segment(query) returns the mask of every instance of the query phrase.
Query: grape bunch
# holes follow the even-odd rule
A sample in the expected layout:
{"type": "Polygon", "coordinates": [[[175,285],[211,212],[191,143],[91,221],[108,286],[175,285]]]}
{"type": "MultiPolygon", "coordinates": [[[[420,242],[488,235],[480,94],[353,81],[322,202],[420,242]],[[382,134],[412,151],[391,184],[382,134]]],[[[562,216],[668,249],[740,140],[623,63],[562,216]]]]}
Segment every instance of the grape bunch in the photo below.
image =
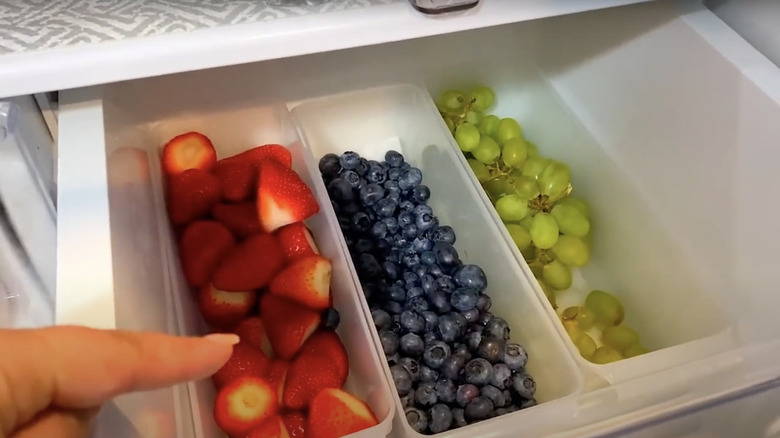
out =
{"type": "Polygon", "coordinates": [[[407,163],[400,153],[391,150],[386,153],[383,162],[368,160],[351,151],[340,154],[327,154],[320,158],[319,168],[362,286],[408,424],[418,433],[435,434],[536,405],[536,383],[526,369],[529,356],[524,346],[510,340],[510,327],[506,321],[490,312],[492,300],[487,293],[488,279],[479,265],[463,263],[455,247],[456,235],[452,227],[441,224],[428,203],[432,191],[423,183],[423,171],[407,163]]]}
{"type": "MultiPolygon", "coordinates": [[[[592,244],[590,209],[586,202],[572,195],[571,170],[567,164],[541,155],[536,145],[525,137],[521,126],[515,119],[499,117],[486,111],[495,103],[495,93],[490,87],[477,86],[466,93],[456,90],[445,90],[436,102],[436,106],[473,172],[487,194],[511,237],[526,261],[552,306],[557,309],[556,292],[568,289],[573,285],[573,269],[584,267],[589,263],[592,244]]],[[[573,342],[588,345],[579,350],[586,359],[602,362],[603,352],[594,359],[587,339],[593,340],[589,338],[571,336],[573,342]]],[[[614,361],[617,355],[608,355],[608,362],[614,361]]],[[[566,316],[562,314],[562,322],[567,323],[566,316]]]]}

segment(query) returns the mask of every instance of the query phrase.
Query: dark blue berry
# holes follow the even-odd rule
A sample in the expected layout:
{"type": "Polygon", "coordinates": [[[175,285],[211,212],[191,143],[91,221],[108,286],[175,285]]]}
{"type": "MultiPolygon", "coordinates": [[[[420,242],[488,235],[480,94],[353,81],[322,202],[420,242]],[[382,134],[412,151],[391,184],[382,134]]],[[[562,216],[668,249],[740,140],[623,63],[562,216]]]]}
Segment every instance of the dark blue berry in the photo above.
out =
{"type": "MultiPolygon", "coordinates": [[[[406,291],[402,286],[393,285],[388,288],[387,293],[387,298],[391,300],[403,303],[406,299],[406,291]]],[[[386,268],[389,264],[391,265],[395,265],[391,262],[385,262],[386,268]]]]}
{"type": "Polygon", "coordinates": [[[486,311],[481,313],[478,322],[478,324],[485,326],[488,324],[493,317],[492,313],[486,311]]]}
{"type": "Polygon", "coordinates": [[[375,247],[374,242],[369,239],[361,238],[356,241],[353,246],[354,252],[360,254],[365,253],[369,253],[373,251],[375,247]]]}
{"type": "Polygon", "coordinates": [[[419,257],[417,254],[407,254],[402,257],[402,263],[408,268],[413,268],[418,265],[419,265],[420,262],[419,257]]]}
{"type": "Polygon", "coordinates": [[[374,206],[377,202],[383,198],[385,194],[385,190],[378,184],[371,183],[364,186],[360,189],[360,199],[363,204],[367,206],[374,206]]]}
{"type": "Polygon", "coordinates": [[[465,414],[463,408],[452,408],[453,422],[453,427],[458,428],[468,425],[468,423],[465,419],[465,414]]]}
{"type": "Polygon", "coordinates": [[[368,253],[364,253],[359,255],[359,270],[365,277],[370,278],[375,278],[382,274],[383,270],[379,263],[373,255],[368,253]]]}
{"type": "Polygon", "coordinates": [[[412,167],[402,173],[402,174],[398,181],[400,189],[405,192],[413,189],[422,183],[423,175],[419,168],[412,167]]]}
{"type": "Polygon", "coordinates": [[[504,348],[504,340],[490,336],[483,336],[483,337],[478,348],[478,355],[492,363],[495,363],[499,361],[503,358],[504,348]]]}
{"type": "Polygon", "coordinates": [[[463,375],[464,367],[468,360],[465,356],[459,354],[455,356],[451,354],[443,363],[440,369],[441,375],[446,378],[451,379],[454,381],[459,381],[463,375]]]}
{"type": "Polygon", "coordinates": [[[404,414],[407,421],[411,428],[417,432],[423,434],[427,432],[428,428],[428,421],[427,414],[421,410],[415,407],[409,407],[405,408],[404,414]]]}
{"type": "Polygon", "coordinates": [[[412,195],[412,199],[413,199],[417,202],[423,203],[427,201],[430,197],[431,193],[429,187],[425,185],[419,185],[413,189],[412,195]]]}
{"type": "Polygon", "coordinates": [[[369,182],[377,184],[383,184],[386,180],[386,173],[384,169],[378,165],[370,166],[366,177],[369,182]]]}
{"type": "Polygon", "coordinates": [[[486,397],[480,396],[473,399],[465,408],[465,417],[467,421],[474,422],[484,420],[489,418],[493,412],[494,408],[493,403],[486,397]]]}
{"type": "Polygon", "coordinates": [[[402,233],[405,238],[409,240],[414,240],[417,236],[417,228],[415,224],[409,224],[403,228],[402,233]]]}
{"type": "Polygon", "coordinates": [[[536,406],[537,402],[535,398],[531,398],[527,400],[524,400],[516,410],[530,408],[528,407],[536,406]]]}
{"type": "Polygon", "coordinates": [[[438,322],[438,316],[435,312],[428,310],[421,312],[421,316],[422,316],[425,322],[423,331],[430,331],[434,330],[437,326],[438,322]]]}
{"type": "MultiPolygon", "coordinates": [[[[408,287],[407,292],[407,299],[409,299],[424,296],[424,292],[421,287],[415,286],[410,287],[410,284],[415,284],[407,282],[406,285],[408,287]]],[[[406,272],[405,275],[408,274],[412,274],[414,273],[408,272],[406,272]]]]}
{"type": "Polygon", "coordinates": [[[479,346],[482,340],[482,333],[477,331],[470,331],[465,334],[465,341],[467,346],[473,354],[479,352],[479,346]]]}
{"type": "Polygon", "coordinates": [[[455,355],[464,357],[467,361],[471,359],[472,355],[468,348],[465,344],[459,343],[455,345],[455,346],[452,350],[452,355],[455,355]]]}
{"type": "Polygon", "coordinates": [[[481,312],[488,312],[492,306],[492,302],[491,298],[487,295],[482,294],[480,297],[477,304],[477,309],[481,312]]]}
{"type": "Polygon", "coordinates": [[[387,228],[385,224],[381,222],[377,222],[372,225],[370,232],[371,236],[378,241],[382,240],[386,237],[387,233],[387,228]]]}
{"type": "Polygon", "coordinates": [[[368,160],[364,158],[361,157],[355,169],[357,173],[361,176],[366,176],[367,173],[369,168],[368,160]]]}
{"type": "Polygon", "coordinates": [[[426,204],[422,203],[415,205],[413,209],[413,212],[416,218],[417,217],[423,215],[433,215],[433,212],[432,207],[426,204]]]}
{"type": "Polygon", "coordinates": [[[387,196],[392,196],[395,200],[400,202],[402,192],[398,186],[397,181],[386,179],[382,184],[383,188],[386,190],[387,196]]]}
{"type": "Polygon", "coordinates": [[[443,403],[454,403],[456,395],[457,388],[453,380],[448,378],[437,380],[436,385],[436,393],[439,401],[443,403]]]}
{"type": "Polygon", "coordinates": [[[424,214],[416,216],[415,223],[419,231],[426,231],[438,225],[438,219],[434,216],[430,214],[424,214]]]}
{"type": "Polygon", "coordinates": [[[414,393],[415,392],[411,391],[404,396],[400,396],[400,399],[402,407],[406,408],[407,407],[413,407],[414,405],[414,393]]]}
{"type": "Polygon", "coordinates": [[[339,156],[333,153],[329,153],[320,158],[318,164],[318,168],[322,175],[330,178],[334,178],[338,176],[341,169],[341,166],[339,162],[339,156]]]}
{"type": "Polygon", "coordinates": [[[474,308],[467,311],[463,312],[463,315],[467,322],[471,324],[472,323],[476,323],[479,319],[480,313],[478,309],[474,308]]]}
{"type": "Polygon", "coordinates": [[[508,400],[506,400],[502,391],[494,386],[490,385],[484,385],[480,391],[481,395],[487,397],[492,403],[494,407],[499,408],[503,407],[507,404],[508,400]]]}
{"type": "Polygon", "coordinates": [[[398,360],[398,364],[404,367],[408,371],[413,382],[419,381],[420,377],[420,366],[418,362],[414,359],[410,357],[403,357],[398,360]]]}
{"type": "Polygon", "coordinates": [[[491,336],[505,340],[509,339],[510,335],[510,330],[508,325],[506,321],[502,318],[494,316],[486,325],[486,330],[491,336]]]}
{"type": "Polygon", "coordinates": [[[472,264],[466,264],[457,268],[453,275],[453,278],[457,285],[463,287],[469,287],[473,288],[480,293],[484,291],[487,287],[487,279],[485,273],[479,266],[472,264]]]}
{"type": "Polygon", "coordinates": [[[426,294],[430,294],[433,291],[437,289],[437,283],[434,277],[431,274],[427,274],[421,277],[420,276],[420,281],[421,287],[426,294]]]}
{"type": "Polygon", "coordinates": [[[453,421],[453,416],[450,407],[442,403],[438,403],[431,407],[428,413],[429,419],[429,430],[434,434],[443,432],[449,430],[453,421]]]}
{"type": "Polygon", "coordinates": [[[504,350],[503,360],[508,367],[514,371],[518,371],[525,367],[528,360],[528,354],[524,347],[516,343],[506,343],[504,350]]]}
{"type": "Polygon", "coordinates": [[[429,305],[427,300],[422,296],[418,296],[407,300],[406,305],[409,309],[414,311],[418,313],[421,313],[429,309],[429,305]]]}
{"type": "Polygon", "coordinates": [[[409,212],[411,218],[409,223],[413,222],[413,217],[414,217],[412,212],[415,208],[415,204],[412,202],[408,200],[404,200],[399,203],[399,207],[402,211],[403,212],[409,212]]]}
{"type": "Polygon", "coordinates": [[[389,300],[384,302],[382,307],[389,313],[392,315],[396,315],[400,314],[403,310],[403,304],[399,303],[400,302],[392,301],[389,300]]]}
{"type": "Polygon", "coordinates": [[[440,242],[445,243],[454,244],[456,240],[456,236],[454,231],[451,226],[446,225],[442,226],[439,226],[432,235],[432,239],[436,242],[440,242]]]}
{"type": "Polygon", "coordinates": [[[397,219],[398,225],[402,228],[404,228],[414,222],[414,214],[409,211],[404,211],[399,214],[397,219]]]}
{"type": "MultiPolygon", "coordinates": [[[[389,218],[393,216],[397,207],[397,202],[393,199],[389,197],[386,197],[379,200],[374,207],[374,209],[379,217],[384,218],[389,218]]],[[[383,224],[387,227],[387,223],[383,224]]]]}
{"type": "MultiPolygon", "coordinates": [[[[432,248],[433,244],[429,239],[422,237],[418,236],[413,239],[412,245],[415,251],[421,254],[427,252],[432,248]]],[[[423,261],[421,256],[421,263],[428,264],[423,261]]]]}
{"type": "Polygon", "coordinates": [[[329,197],[342,205],[353,200],[355,196],[353,189],[349,182],[341,178],[335,178],[328,184],[327,189],[329,197]]]}
{"type": "Polygon", "coordinates": [[[400,312],[399,310],[398,314],[393,314],[391,317],[392,320],[390,329],[400,337],[404,332],[403,328],[400,323],[400,312]]]}
{"type": "Polygon", "coordinates": [[[401,337],[399,342],[399,346],[401,353],[409,357],[419,357],[422,355],[424,348],[424,341],[417,334],[413,333],[407,333],[401,337]]]}
{"type": "Polygon", "coordinates": [[[399,395],[404,395],[408,393],[412,390],[412,379],[410,374],[405,367],[401,365],[396,363],[390,367],[391,375],[395,384],[397,391],[399,395]]]}
{"type": "Polygon", "coordinates": [[[456,312],[451,312],[450,314],[454,319],[458,327],[459,332],[459,336],[465,333],[468,323],[464,316],[460,313],[456,312]]]}
{"type": "Polygon", "coordinates": [[[373,298],[377,296],[377,288],[375,284],[371,283],[361,284],[363,291],[363,293],[366,298],[367,301],[371,301],[373,298]]]}
{"type": "Polygon", "coordinates": [[[423,330],[425,325],[425,321],[423,317],[418,313],[412,310],[406,310],[401,313],[400,318],[401,324],[404,329],[408,332],[415,333],[421,333],[423,330]]]}
{"type": "Polygon", "coordinates": [[[426,345],[423,355],[423,359],[426,365],[434,369],[440,368],[444,361],[450,354],[450,349],[449,345],[441,341],[434,341],[426,345]]]}
{"type": "Polygon", "coordinates": [[[390,168],[387,173],[388,179],[395,182],[399,179],[402,173],[402,170],[398,168],[390,168]]]}
{"type": "Polygon", "coordinates": [[[464,408],[469,405],[472,400],[479,396],[479,391],[478,387],[472,384],[464,384],[459,387],[456,393],[456,403],[460,406],[464,408]]]}
{"type": "Polygon", "coordinates": [[[451,309],[449,301],[449,296],[445,293],[439,290],[434,290],[428,294],[428,300],[435,311],[439,314],[444,314],[448,313],[451,309]]]}
{"type": "Polygon", "coordinates": [[[350,170],[352,169],[356,169],[360,161],[360,156],[356,153],[352,151],[345,151],[339,158],[339,163],[342,168],[350,170]]]}
{"type": "Polygon", "coordinates": [[[353,189],[358,189],[361,185],[361,179],[359,175],[353,170],[347,170],[342,173],[341,177],[350,184],[353,189]]]}
{"type": "Polygon", "coordinates": [[[373,320],[374,324],[378,331],[382,332],[381,331],[389,329],[392,322],[392,318],[389,313],[382,309],[373,309],[371,313],[373,320]]]}
{"type": "Polygon", "coordinates": [[[536,388],[536,384],[533,378],[525,372],[517,372],[512,376],[510,389],[521,398],[530,399],[534,397],[536,388]]]}
{"type": "Polygon", "coordinates": [[[399,229],[398,223],[394,217],[386,217],[382,219],[382,223],[384,224],[386,228],[388,233],[391,235],[397,233],[399,229]]]}
{"type": "Polygon", "coordinates": [[[438,401],[438,399],[435,386],[435,382],[429,381],[424,381],[419,384],[415,392],[415,400],[418,407],[425,408],[432,406],[438,401]]]}
{"type": "Polygon", "coordinates": [[[450,297],[450,305],[461,312],[465,312],[470,310],[475,309],[479,297],[479,293],[476,289],[469,287],[462,287],[453,291],[450,297]]]}
{"type": "Polygon", "coordinates": [[[372,223],[368,215],[364,212],[359,212],[353,215],[351,220],[352,226],[355,230],[363,232],[371,228],[372,223]]]}
{"type": "Polygon", "coordinates": [[[419,278],[414,272],[410,271],[405,271],[402,276],[403,280],[407,287],[414,287],[418,286],[419,278]]]}
{"type": "Polygon", "coordinates": [[[450,277],[442,275],[437,278],[437,283],[438,289],[448,294],[455,290],[456,287],[455,284],[450,277]]]}
{"type": "Polygon", "coordinates": [[[441,266],[440,267],[437,263],[433,263],[433,264],[428,265],[428,270],[430,274],[434,276],[437,280],[438,282],[438,278],[445,275],[443,270],[441,266]]]}
{"type": "Polygon", "coordinates": [[[385,153],[384,160],[391,166],[389,167],[396,168],[401,167],[404,162],[404,158],[402,154],[394,150],[390,150],[385,153]]]}
{"type": "Polygon", "coordinates": [[[453,342],[457,339],[460,334],[460,330],[457,322],[455,318],[452,313],[448,313],[439,317],[437,331],[443,341],[448,342],[453,342]]]}
{"type": "Polygon", "coordinates": [[[418,264],[412,268],[413,272],[419,276],[417,277],[421,277],[427,274],[428,272],[427,266],[423,264],[418,264]]]}
{"type": "Polygon", "coordinates": [[[482,386],[488,384],[492,376],[493,370],[492,364],[483,358],[475,358],[466,363],[464,370],[464,376],[467,382],[478,386],[482,386]]]}
{"type": "Polygon", "coordinates": [[[394,354],[397,350],[399,345],[399,338],[397,334],[390,330],[382,330],[379,334],[381,344],[384,352],[386,356],[390,356],[394,354]]]}
{"type": "Polygon", "coordinates": [[[438,336],[435,331],[431,330],[433,331],[426,331],[423,335],[423,339],[426,345],[427,345],[435,341],[436,341],[440,340],[438,336]]]}
{"type": "Polygon", "coordinates": [[[339,313],[335,308],[329,307],[323,313],[321,319],[323,327],[327,329],[335,330],[338,326],[340,322],[340,317],[339,313]]]}
{"type": "Polygon", "coordinates": [[[445,268],[451,268],[457,266],[460,262],[459,256],[457,250],[451,244],[443,242],[438,242],[434,244],[433,251],[436,257],[438,264],[445,268]]]}
{"type": "Polygon", "coordinates": [[[431,368],[426,365],[420,364],[419,367],[419,381],[438,381],[440,373],[438,371],[431,368]]]}
{"type": "Polygon", "coordinates": [[[494,386],[502,390],[506,388],[511,384],[512,370],[504,363],[497,363],[493,365],[493,374],[490,383],[494,386]]]}

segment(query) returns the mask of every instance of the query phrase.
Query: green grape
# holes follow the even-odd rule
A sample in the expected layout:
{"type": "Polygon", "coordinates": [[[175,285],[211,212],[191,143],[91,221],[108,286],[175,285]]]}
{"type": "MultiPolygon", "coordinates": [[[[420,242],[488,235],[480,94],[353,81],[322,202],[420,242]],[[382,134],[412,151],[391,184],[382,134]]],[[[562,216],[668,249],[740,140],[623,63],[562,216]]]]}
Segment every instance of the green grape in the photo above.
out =
{"type": "Polygon", "coordinates": [[[524,227],[520,225],[514,224],[505,224],[506,227],[513,241],[519,250],[522,251],[530,247],[531,243],[531,237],[529,231],[524,227]]]}
{"type": "Polygon", "coordinates": [[[469,93],[469,98],[473,99],[472,108],[481,111],[485,110],[493,105],[495,99],[495,95],[494,91],[490,88],[485,86],[475,86],[469,93]]]}
{"type": "Polygon", "coordinates": [[[527,156],[527,150],[525,142],[522,138],[513,138],[504,143],[502,147],[502,153],[501,157],[504,164],[510,168],[521,169],[526,160],[527,156]]]}
{"type": "Polygon", "coordinates": [[[496,202],[495,207],[502,221],[507,222],[512,222],[519,221],[526,217],[528,213],[528,201],[516,194],[511,194],[501,198],[496,202]]]}
{"type": "Polygon", "coordinates": [[[582,357],[588,360],[591,360],[597,348],[596,343],[590,335],[586,333],[582,333],[582,335],[574,343],[582,357]]]}
{"type": "Polygon", "coordinates": [[[460,91],[454,90],[447,90],[442,93],[438,103],[440,107],[449,110],[456,110],[462,108],[466,102],[466,98],[460,91]]]}
{"type": "Polygon", "coordinates": [[[580,267],[584,266],[588,263],[590,255],[590,251],[586,244],[580,239],[576,237],[567,235],[561,235],[554,244],[552,250],[558,260],[571,267],[580,267]]]}
{"type": "Polygon", "coordinates": [[[590,209],[588,205],[582,199],[571,197],[571,196],[559,201],[558,204],[570,206],[576,208],[586,219],[590,219],[590,209]]]}
{"type": "Polygon", "coordinates": [[[535,260],[529,263],[529,267],[532,272],[536,278],[542,280],[544,264],[537,260],[535,260]]]}
{"type": "Polygon", "coordinates": [[[480,133],[476,126],[469,123],[463,123],[457,127],[455,131],[455,139],[460,149],[465,152],[472,152],[480,145],[480,133]]]}
{"type": "Polygon", "coordinates": [[[635,344],[639,342],[639,335],[632,329],[624,324],[616,326],[606,327],[602,333],[602,341],[604,344],[612,347],[619,351],[623,351],[635,344]]]}
{"type": "Polygon", "coordinates": [[[583,330],[578,326],[576,322],[569,320],[563,320],[562,323],[566,332],[572,341],[576,344],[581,337],[585,334],[583,330]]]}
{"type": "Polygon", "coordinates": [[[534,246],[530,245],[525,249],[520,251],[526,261],[530,261],[534,259],[536,255],[536,250],[534,246]]]}
{"type": "Polygon", "coordinates": [[[533,223],[533,216],[531,215],[527,215],[524,219],[519,222],[520,225],[530,231],[532,223],[533,223]]]}
{"type": "Polygon", "coordinates": [[[618,361],[623,358],[621,354],[616,350],[608,346],[602,346],[597,348],[593,354],[591,361],[597,364],[605,364],[618,361]]]}
{"type": "Polygon", "coordinates": [[[575,321],[584,330],[588,330],[594,325],[595,315],[591,310],[583,306],[572,306],[567,308],[563,311],[562,316],[565,319],[575,321]]]}
{"type": "Polygon", "coordinates": [[[534,216],[530,231],[534,245],[538,248],[543,249],[548,249],[553,247],[559,238],[559,231],[557,223],[555,219],[547,213],[539,213],[534,216]]]}
{"type": "Polygon", "coordinates": [[[577,208],[570,205],[562,204],[558,204],[553,207],[550,213],[557,220],[559,227],[561,233],[567,235],[578,237],[584,237],[590,232],[590,224],[587,218],[581,214],[577,208]]]}
{"type": "Polygon", "coordinates": [[[500,147],[490,136],[481,136],[478,146],[473,150],[471,152],[474,157],[479,161],[485,164],[493,164],[500,155],[501,151],[500,147]]]}
{"type": "Polygon", "coordinates": [[[481,135],[494,137],[500,121],[500,118],[494,115],[485,115],[479,123],[478,125],[481,135]]]}
{"type": "Polygon", "coordinates": [[[505,178],[497,178],[486,182],[483,186],[485,190],[491,199],[497,200],[511,192],[512,188],[507,182],[505,178]]]}
{"type": "Polygon", "coordinates": [[[553,308],[553,309],[557,309],[557,305],[555,291],[550,288],[545,282],[540,280],[539,283],[546,297],[550,303],[553,308]]]}
{"type": "Polygon", "coordinates": [[[605,327],[620,325],[624,318],[624,310],[622,305],[618,299],[612,295],[602,290],[593,290],[587,296],[585,300],[585,306],[594,313],[596,326],[605,327]]]}
{"type": "Polygon", "coordinates": [[[526,140],[527,147],[527,151],[528,151],[527,155],[529,158],[533,157],[537,157],[539,156],[538,147],[533,142],[526,140]]]}
{"type": "Polygon", "coordinates": [[[557,260],[553,260],[553,261],[545,265],[543,269],[543,278],[553,289],[560,290],[565,290],[572,286],[572,271],[565,265],[557,260]]]}
{"type": "Polygon", "coordinates": [[[480,111],[472,111],[474,110],[467,112],[466,117],[466,122],[467,122],[474,125],[478,125],[478,124],[481,120],[483,116],[482,112],[480,111]]]}
{"type": "Polygon", "coordinates": [[[535,180],[527,176],[521,174],[515,175],[514,172],[509,176],[511,176],[513,188],[517,194],[525,199],[531,199],[536,198],[540,194],[538,186],[535,180]]]}
{"type": "Polygon", "coordinates": [[[625,358],[629,358],[637,356],[644,354],[649,351],[638,342],[624,350],[623,354],[625,358]]]}
{"type": "Polygon", "coordinates": [[[488,181],[491,177],[490,172],[486,166],[482,163],[474,159],[468,159],[467,161],[472,171],[475,175],[480,183],[484,183],[488,181]]]}
{"type": "Polygon", "coordinates": [[[546,158],[538,157],[532,157],[527,159],[522,169],[522,175],[528,176],[536,181],[542,173],[551,162],[551,160],[546,158]]]}
{"type": "Polygon", "coordinates": [[[522,138],[522,130],[519,124],[516,120],[509,118],[504,118],[499,121],[496,133],[498,142],[502,145],[512,138],[522,138]]]}
{"type": "Polygon", "coordinates": [[[540,192],[547,195],[552,202],[556,201],[565,195],[571,183],[571,174],[568,165],[555,161],[549,164],[539,176],[538,181],[540,188],[540,192]]]}

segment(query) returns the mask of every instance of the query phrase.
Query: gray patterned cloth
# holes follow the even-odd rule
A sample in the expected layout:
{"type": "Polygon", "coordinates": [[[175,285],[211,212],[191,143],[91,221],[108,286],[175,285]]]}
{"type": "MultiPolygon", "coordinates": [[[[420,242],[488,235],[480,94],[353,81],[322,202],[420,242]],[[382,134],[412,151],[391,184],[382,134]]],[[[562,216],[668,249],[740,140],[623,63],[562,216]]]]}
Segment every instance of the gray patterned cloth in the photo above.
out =
{"type": "Polygon", "coordinates": [[[403,2],[408,0],[0,0],[0,54],[23,52],[67,46],[158,35],[176,32],[185,32],[221,26],[261,22],[284,18],[403,2]]]}

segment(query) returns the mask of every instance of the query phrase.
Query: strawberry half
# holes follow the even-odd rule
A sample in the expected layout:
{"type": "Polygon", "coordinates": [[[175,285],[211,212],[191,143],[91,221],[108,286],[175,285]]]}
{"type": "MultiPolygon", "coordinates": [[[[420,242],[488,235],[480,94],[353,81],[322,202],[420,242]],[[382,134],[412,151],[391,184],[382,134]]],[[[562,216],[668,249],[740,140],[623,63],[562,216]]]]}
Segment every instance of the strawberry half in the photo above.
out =
{"type": "Polygon", "coordinates": [[[303,438],[305,434],[306,418],[302,412],[296,411],[289,411],[282,414],[282,420],[291,438],[303,438]]]}
{"type": "Polygon", "coordinates": [[[292,261],[298,258],[306,256],[319,254],[319,251],[309,229],[305,226],[303,222],[297,222],[279,228],[276,232],[277,239],[288,261],[292,261]]]}
{"type": "Polygon", "coordinates": [[[254,235],[231,249],[224,257],[214,272],[212,280],[215,287],[226,291],[239,291],[259,289],[267,285],[271,280],[283,267],[285,263],[285,258],[274,236],[262,233],[254,235]]]}
{"type": "Polygon", "coordinates": [[[228,328],[234,326],[251,312],[257,301],[257,293],[254,291],[229,292],[218,289],[211,284],[207,284],[200,289],[198,296],[198,307],[205,321],[214,328],[228,328]]]}
{"type": "Polygon", "coordinates": [[[236,327],[234,331],[235,334],[239,335],[240,339],[247,342],[263,352],[269,358],[273,357],[273,351],[265,329],[261,319],[255,315],[242,320],[236,327]]]}
{"type": "Polygon", "coordinates": [[[278,144],[265,144],[267,145],[258,146],[233,156],[224,160],[229,161],[238,161],[252,164],[257,169],[260,163],[269,159],[273,160],[286,167],[290,168],[292,165],[292,156],[289,150],[283,146],[278,144]]]}
{"type": "Polygon", "coordinates": [[[243,239],[251,235],[263,232],[263,230],[258,219],[256,205],[254,201],[248,201],[236,204],[218,203],[213,206],[211,210],[211,214],[214,219],[222,224],[227,228],[239,239],[243,239]]]}
{"type": "Polygon", "coordinates": [[[288,431],[284,424],[281,416],[276,415],[267,419],[259,426],[253,429],[247,434],[245,438],[290,438],[288,431]]]}
{"type": "Polygon", "coordinates": [[[291,299],[312,309],[323,310],[330,306],[330,283],[332,271],[332,266],[330,260],[319,255],[312,255],[295,260],[274,277],[269,286],[270,293],[291,299]]]}
{"type": "Polygon", "coordinates": [[[265,160],[259,164],[259,177],[257,193],[257,205],[259,218],[265,232],[272,232],[286,225],[304,220],[319,212],[319,206],[311,190],[295,171],[273,160],[265,160]]]}
{"type": "Polygon", "coordinates": [[[290,364],[286,361],[275,359],[276,360],[271,360],[266,368],[265,377],[276,391],[278,395],[278,402],[280,406],[282,405],[284,390],[289,369],[290,364]]]}
{"type": "Polygon", "coordinates": [[[310,401],[320,390],[327,388],[341,388],[346,380],[341,378],[338,367],[327,356],[316,354],[298,354],[290,365],[283,395],[283,407],[293,409],[305,409],[310,401]]]}
{"type": "Polygon", "coordinates": [[[161,161],[164,173],[169,176],[176,175],[190,169],[198,169],[207,172],[211,171],[215,164],[217,155],[211,140],[203,134],[196,132],[190,132],[176,136],[163,146],[161,161]]]}
{"type": "Polygon", "coordinates": [[[233,381],[243,377],[250,377],[265,378],[270,364],[270,360],[261,351],[242,339],[239,343],[234,346],[231,356],[228,360],[212,377],[212,381],[218,389],[233,381]]]}
{"type": "Polygon", "coordinates": [[[295,302],[266,292],[260,299],[260,315],[268,332],[268,336],[276,356],[285,360],[289,360],[294,357],[306,340],[313,334],[320,324],[320,313],[295,302]]]}
{"type": "Polygon", "coordinates": [[[230,159],[217,161],[212,172],[220,182],[221,194],[223,199],[230,202],[240,202],[248,199],[252,196],[256,185],[257,171],[254,164],[230,159]]]}
{"type": "Polygon", "coordinates": [[[182,233],[179,245],[180,262],[185,279],[190,286],[201,287],[207,284],[223,256],[235,246],[235,241],[230,231],[218,222],[204,220],[193,222],[186,227],[182,233]]]}
{"type": "Polygon", "coordinates": [[[309,410],[309,419],[306,431],[307,438],[337,438],[375,426],[378,422],[372,411],[362,400],[347,392],[340,389],[329,388],[321,391],[312,399],[309,410]]]}
{"type": "Polygon", "coordinates": [[[188,169],[171,177],[166,207],[170,221],[175,225],[187,223],[204,217],[219,200],[221,196],[219,182],[216,177],[204,170],[198,169],[188,169]]]}
{"type": "Polygon", "coordinates": [[[340,338],[334,330],[319,330],[311,336],[301,348],[299,352],[299,356],[305,356],[310,355],[326,357],[334,366],[341,381],[346,381],[349,371],[349,361],[348,354],[340,338]]]}
{"type": "Polygon", "coordinates": [[[227,384],[219,390],[214,404],[213,415],[218,426],[227,434],[231,436],[243,436],[262,424],[266,419],[275,415],[278,411],[277,397],[271,386],[266,380],[255,377],[242,377],[227,384]]]}

